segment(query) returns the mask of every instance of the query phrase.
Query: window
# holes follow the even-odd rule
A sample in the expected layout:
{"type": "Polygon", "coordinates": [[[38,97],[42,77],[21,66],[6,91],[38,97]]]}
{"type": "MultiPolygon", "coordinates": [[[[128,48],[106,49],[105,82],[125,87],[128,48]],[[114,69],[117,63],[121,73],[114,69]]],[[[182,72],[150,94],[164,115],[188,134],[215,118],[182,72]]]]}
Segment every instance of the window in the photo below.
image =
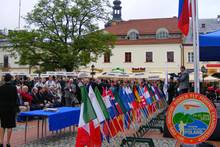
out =
{"type": "Polygon", "coordinates": [[[131,52],[125,52],[125,61],[126,63],[130,63],[131,61],[131,52]]]}
{"type": "Polygon", "coordinates": [[[174,52],[172,51],[168,52],[167,53],[167,62],[174,62],[174,52]]]}
{"type": "Polygon", "coordinates": [[[153,53],[151,52],[146,52],[146,62],[153,62],[153,53]]]}
{"type": "Polygon", "coordinates": [[[135,32],[131,32],[130,34],[129,32],[128,39],[131,40],[137,40],[138,38],[138,34],[135,32]]]}
{"type": "Polygon", "coordinates": [[[193,63],[194,61],[194,53],[192,52],[188,52],[188,63],[193,63]]]}
{"type": "Polygon", "coordinates": [[[110,54],[109,53],[105,53],[104,56],[104,63],[110,63],[110,54]]]}
{"type": "Polygon", "coordinates": [[[165,39],[169,38],[169,34],[168,30],[164,28],[161,28],[157,30],[156,35],[156,39],[165,39]]]}
{"type": "Polygon", "coordinates": [[[9,66],[9,59],[8,55],[4,55],[4,63],[3,64],[4,68],[8,68],[9,66]]]}
{"type": "Polygon", "coordinates": [[[207,26],[204,24],[202,24],[202,28],[205,28],[207,26]]]}
{"type": "Polygon", "coordinates": [[[130,40],[135,40],[139,39],[139,34],[138,30],[134,29],[130,29],[127,34],[127,38],[130,40]]]}

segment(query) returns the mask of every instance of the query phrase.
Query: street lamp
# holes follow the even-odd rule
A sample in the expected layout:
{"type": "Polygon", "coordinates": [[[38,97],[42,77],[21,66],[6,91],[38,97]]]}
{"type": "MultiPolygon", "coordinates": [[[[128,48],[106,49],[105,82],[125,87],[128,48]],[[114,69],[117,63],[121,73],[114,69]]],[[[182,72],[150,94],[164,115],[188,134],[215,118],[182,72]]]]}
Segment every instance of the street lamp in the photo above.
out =
{"type": "Polygon", "coordinates": [[[92,63],[91,68],[91,72],[92,78],[93,78],[95,74],[94,69],[95,71],[95,67],[92,63]]]}

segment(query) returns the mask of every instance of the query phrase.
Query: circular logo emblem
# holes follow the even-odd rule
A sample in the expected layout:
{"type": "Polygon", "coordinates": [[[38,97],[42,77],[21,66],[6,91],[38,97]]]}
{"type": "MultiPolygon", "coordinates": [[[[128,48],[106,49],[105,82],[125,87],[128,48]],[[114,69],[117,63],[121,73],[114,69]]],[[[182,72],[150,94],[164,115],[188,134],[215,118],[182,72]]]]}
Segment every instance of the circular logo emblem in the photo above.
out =
{"type": "Polygon", "coordinates": [[[168,109],[167,113],[166,122],[168,129],[172,136],[178,140],[179,141],[186,144],[198,144],[198,143],[206,141],[212,134],[215,129],[217,122],[217,113],[213,103],[205,96],[197,93],[186,93],[177,97],[171,104],[168,109]]]}

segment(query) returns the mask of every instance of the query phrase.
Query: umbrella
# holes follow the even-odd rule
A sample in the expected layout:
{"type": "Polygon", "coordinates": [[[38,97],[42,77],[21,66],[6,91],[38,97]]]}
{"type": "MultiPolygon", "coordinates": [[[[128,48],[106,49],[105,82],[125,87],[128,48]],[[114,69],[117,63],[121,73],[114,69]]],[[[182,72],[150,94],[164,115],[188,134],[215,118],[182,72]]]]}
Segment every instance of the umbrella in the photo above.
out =
{"type": "Polygon", "coordinates": [[[212,78],[213,77],[220,79],[220,73],[216,73],[212,74],[212,78]]]}
{"type": "Polygon", "coordinates": [[[203,79],[206,81],[219,81],[219,79],[215,77],[211,76],[208,76],[203,79]]]}

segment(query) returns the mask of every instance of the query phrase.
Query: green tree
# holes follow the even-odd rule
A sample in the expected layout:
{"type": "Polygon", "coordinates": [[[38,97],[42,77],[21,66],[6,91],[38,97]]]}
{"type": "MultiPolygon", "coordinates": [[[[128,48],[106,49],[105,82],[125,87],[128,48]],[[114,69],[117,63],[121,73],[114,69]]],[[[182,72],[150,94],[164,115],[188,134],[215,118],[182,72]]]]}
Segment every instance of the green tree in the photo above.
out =
{"type": "Polygon", "coordinates": [[[24,65],[28,64],[31,66],[39,65],[42,70],[48,70],[65,69],[66,71],[70,71],[86,65],[92,61],[96,61],[99,56],[104,53],[107,52],[111,53],[115,40],[114,36],[99,29],[98,22],[106,22],[109,20],[110,12],[109,0],[41,0],[25,18],[29,27],[25,30],[16,30],[10,31],[8,37],[12,47],[7,49],[13,54],[16,53],[19,57],[19,64],[24,65]]]}

